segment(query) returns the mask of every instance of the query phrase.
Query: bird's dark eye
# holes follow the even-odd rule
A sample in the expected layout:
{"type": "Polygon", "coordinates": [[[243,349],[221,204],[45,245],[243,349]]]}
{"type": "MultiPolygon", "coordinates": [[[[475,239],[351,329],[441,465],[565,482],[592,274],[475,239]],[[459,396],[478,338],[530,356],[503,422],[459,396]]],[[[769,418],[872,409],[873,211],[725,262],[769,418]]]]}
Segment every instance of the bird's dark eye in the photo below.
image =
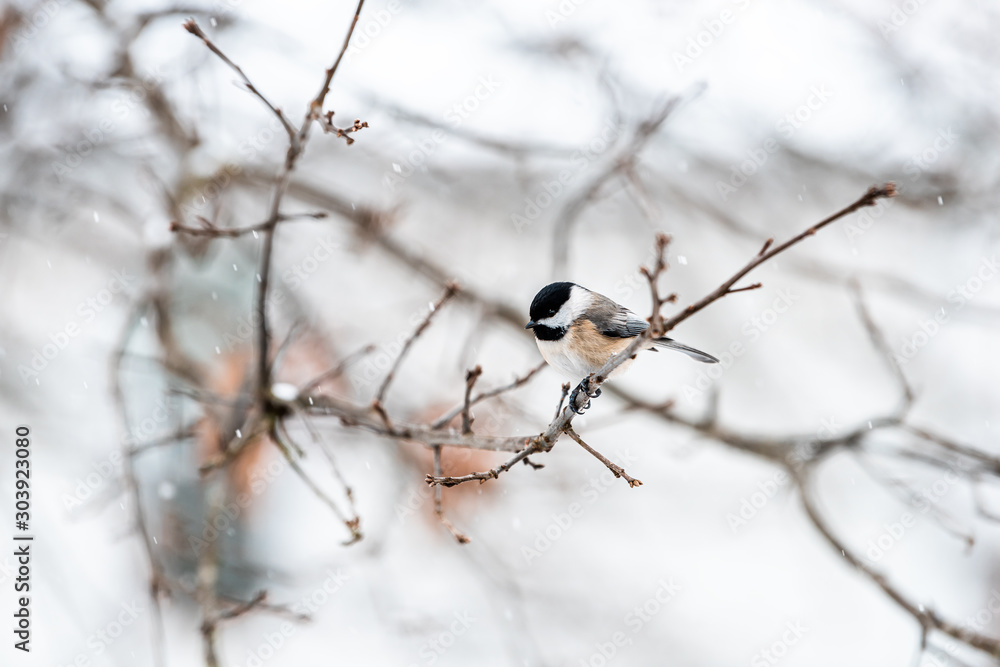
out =
{"type": "Polygon", "coordinates": [[[555,315],[557,312],[556,310],[552,309],[550,309],[547,314],[547,317],[551,317],[555,315]]]}

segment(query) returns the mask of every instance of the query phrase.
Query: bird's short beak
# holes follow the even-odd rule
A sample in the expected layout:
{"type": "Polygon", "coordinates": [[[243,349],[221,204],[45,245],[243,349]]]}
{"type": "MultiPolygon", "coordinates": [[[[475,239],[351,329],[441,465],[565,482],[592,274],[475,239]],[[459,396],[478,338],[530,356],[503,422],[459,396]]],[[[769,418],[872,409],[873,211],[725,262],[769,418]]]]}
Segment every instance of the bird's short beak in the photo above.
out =
{"type": "Polygon", "coordinates": [[[524,328],[527,329],[531,329],[536,326],[538,325],[535,321],[531,320],[526,324],[524,328]]]}

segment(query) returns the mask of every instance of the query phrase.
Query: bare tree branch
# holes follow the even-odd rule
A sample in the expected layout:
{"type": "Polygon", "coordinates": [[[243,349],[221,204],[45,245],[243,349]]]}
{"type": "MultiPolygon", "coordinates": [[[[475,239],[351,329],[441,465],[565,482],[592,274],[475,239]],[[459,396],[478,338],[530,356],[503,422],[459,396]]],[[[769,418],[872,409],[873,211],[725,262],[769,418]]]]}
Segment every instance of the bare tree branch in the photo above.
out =
{"type": "MultiPolygon", "coordinates": [[[[444,515],[442,507],[442,487],[438,485],[434,487],[434,510],[437,517],[459,544],[465,544],[471,541],[469,537],[458,531],[451,521],[447,519],[444,515]]],[[[441,460],[441,445],[432,446],[434,461],[434,476],[439,477],[443,476],[441,460]]]]}
{"type": "Polygon", "coordinates": [[[435,315],[447,301],[451,299],[459,290],[458,286],[452,282],[445,286],[445,293],[430,308],[426,316],[404,343],[401,350],[377,391],[373,403],[381,404],[398,368],[406,356],[410,348],[415,341],[426,329],[435,315]]]}
{"type": "Polygon", "coordinates": [[[440,417],[431,424],[431,428],[443,428],[448,424],[467,407],[470,408],[481,402],[498,396],[524,385],[532,379],[536,374],[546,366],[544,360],[523,376],[516,378],[510,383],[479,394],[470,400],[467,397],[466,402],[457,406],[440,417]]]}
{"type": "Polygon", "coordinates": [[[588,452],[603,463],[616,477],[625,479],[631,488],[643,485],[640,480],[630,477],[623,468],[615,464],[595,449],[586,443],[572,427],[568,427],[565,431],[568,436],[575,441],[588,452]]]}
{"type": "Polygon", "coordinates": [[[1000,658],[1000,640],[988,637],[942,618],[932,609],[909,599],[905,594],[888,581],[886,577],[867,564],[841,541],[836,537],[815,506],[811,496],[811,487],[809,473],[788,468],[799,486],[804,508],[808,517],[815,527],[835,551],[839,551],[848,563],[871,580],[891,599],[918,622],[925,633],[931,630],[939,631],[996,658],[1000,658]]]}
{"type": "Polygon", "coordinates": [[[261,93],[238,65],[234,62],[217,46],[211,41],[193,18],[188,20],[182,25],[186,30],[202,40],[206,47],[235,72],[241,79],[246,89],[258,98],[279,120],[289,136],[289,140],[294,143],[296,139],[297,131],[281,110],[271,103],[269,99],[261,93]]]}
{"type": "Polygon", "coordinates": [[[680,104],[682,97],[677,96],[660,105],[648,118],[639,123],[628,145],[612,159],[574,196],[565,205],[560,211],[553,228],[554,245],[553,266],[553,276],[558,277],[566,275],[572,227],[587,206],[595,200],[608,182],[619,174],[626,174],[633,169],[640,156],[641,152],[671,114],[680,104]]]}
{"type": "Polygon", "coordinates": [[[904,399],[902,411],[907,411],[914,399],[914,393],[892,351],[883,333],[875,323],[865,301],[860,285],[855,279],[849,282],[854,293],[855,301],[859,316],[862,321],[874,347],[880,354],[902,388],[904,399]]]}
{"type": "Polygon", "coordinates": [[[768,239],[756,257],[749,262],[721,285],[701,300],[689,306],[678,314],[668,319],[664,324],[664,332],[668,332],[693,315],[719,299],[732,292],[733,286],[750,271],[808,237],[813,235],[831,223],[862,208],[874,205],[879,199],[897,196],[896,184],[888,183],[881,186],[873,186],[858,200],[814,225],[803,232],[776,247],[771,248],[774,239],[768,239]]]}
{"type": "Polygon", "coordinates": [[[478,365],[466,374],[466,387],[462,412],[462,433],[467,434],[472,433],[472,426],[473,418],[470,413],[471,405],[471,392],[476,382],[482,373],[482,367],[478,365]]]}
{"type": "Polygon", "coordinates": [[[204,218],[198,217],[198,221],[203,225],[202,228],[187,226],[175,221],[170,223],[170,230],[193,236],[200,236],[218,238],[235,238],[248,234],[266,231],[272,229],[278,222],[304,220],[316,220],[328,217],[328,213],[322,211],[294,214],[280,214],[275,221],[268,221],[250,226],[238,228],[220,228],[204,218]]]}

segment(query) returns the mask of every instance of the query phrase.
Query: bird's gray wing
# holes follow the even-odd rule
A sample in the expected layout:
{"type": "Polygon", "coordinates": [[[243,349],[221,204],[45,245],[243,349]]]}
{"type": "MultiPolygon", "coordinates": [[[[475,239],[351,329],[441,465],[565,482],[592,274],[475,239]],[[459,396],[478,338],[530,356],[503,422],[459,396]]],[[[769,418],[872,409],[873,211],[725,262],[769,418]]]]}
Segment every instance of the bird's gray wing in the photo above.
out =
{"type": "Polygon", "coordinates": [[[594,299],[590,308],[586,311],[585,316],[593,322],[598,330],[605,336],[616,338],[629,338],[637,336],[648,328],[648,323],[627,309],[621,306],[612,300],[599,294],[593,293],[594,299]]]}

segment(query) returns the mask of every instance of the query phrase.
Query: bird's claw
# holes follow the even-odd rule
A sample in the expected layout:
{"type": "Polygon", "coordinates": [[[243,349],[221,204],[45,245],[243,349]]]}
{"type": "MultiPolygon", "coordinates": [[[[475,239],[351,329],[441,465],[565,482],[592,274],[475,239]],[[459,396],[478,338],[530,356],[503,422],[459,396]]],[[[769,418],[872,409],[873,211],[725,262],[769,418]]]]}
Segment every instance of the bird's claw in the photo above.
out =
{"type": "Polygon", "coordinates": [[[591,403],[588,399],[586,404],[579,408],[577,408],[576,403],[576,398],[580,391],[579,385],[573,392],[570,397],[569,407],[572,411],[578,415],[582,415],[584,411],[590,407],[591,403]]]}
{"type": "Polygon", "coordinates": [[[591,407],[591,402],[589,399],[583,407],[577,408],[576,401],[577,397],[581,391],[588,396],[599,397],[602,393],[600,388],[596,389],[592,395],[590,392],[589,377],[582,380],[578,386],[573,391],[569,400],[569,406],[572,411],[581,416],[584,411],[591,407]]]}

